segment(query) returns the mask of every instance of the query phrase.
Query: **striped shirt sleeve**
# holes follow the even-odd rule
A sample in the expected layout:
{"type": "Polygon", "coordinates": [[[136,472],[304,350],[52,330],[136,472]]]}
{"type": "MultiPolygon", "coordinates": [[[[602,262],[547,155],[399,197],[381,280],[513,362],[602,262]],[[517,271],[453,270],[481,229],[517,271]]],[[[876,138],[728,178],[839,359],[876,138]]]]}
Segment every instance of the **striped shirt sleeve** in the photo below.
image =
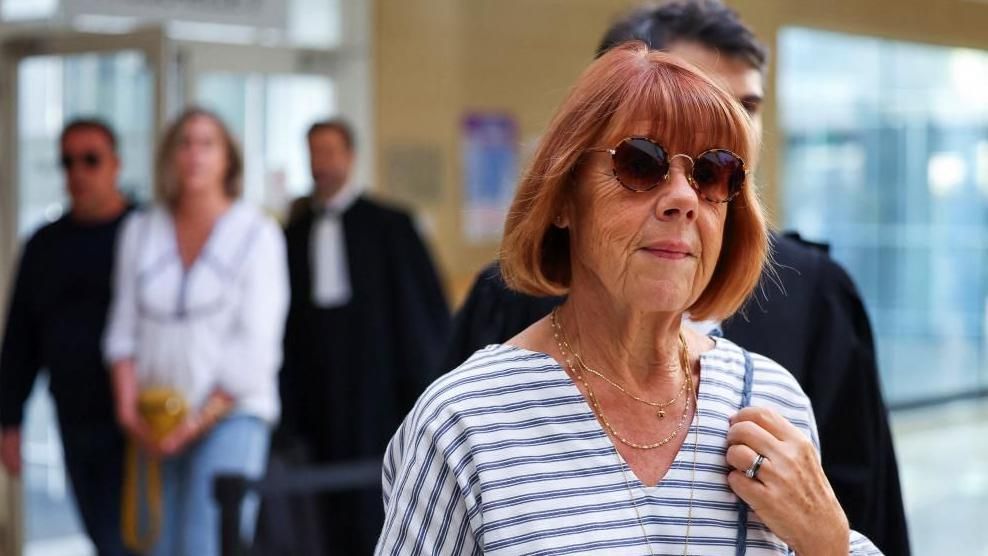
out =
{"type": "Polygon", "coordinates": [[[883,556],[883,553],[867,538],[863,535],[857,532],[852,530],[850,536],[850,554],[853,556],[883,556]]]}
{"type": "MultiPolygon", "coordinates": [[[[423,408],[416,407],[398,430],[386,451],[382,475],[385,510],[385,523],[376,550],[376,555],[467,554],[482,554],[470,523],[466,500],[456,474],[450,466],[446,451],[440,447],[440,435],[436,423],[442,421],[432,414],[428,420],[422,418],[423,408]]],[[[427,396],[428,392],[419,402],[419,407],[427,396]]]]}

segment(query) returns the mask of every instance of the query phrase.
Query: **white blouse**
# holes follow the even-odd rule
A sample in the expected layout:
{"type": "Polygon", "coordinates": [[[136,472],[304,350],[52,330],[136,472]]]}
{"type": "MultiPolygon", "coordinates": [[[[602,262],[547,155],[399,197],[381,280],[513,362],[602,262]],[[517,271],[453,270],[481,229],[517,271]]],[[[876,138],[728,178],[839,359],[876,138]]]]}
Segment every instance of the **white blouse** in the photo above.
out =
{"type": "Polygon", "coordinates": [[[283,234],[275,222],[244,202],[238,201],[218,220],[200,254],[191,267],[185,269],[180,258],[172,214],[160,205],[131,215],[121,228],[115,267],[113,299],[104,340],[104,354],[109,363],[133,358],[140,387],[163,386],[178,389],[192,408],[199,408],[214,389],[220,388],[237,400],[237,409],[272,422],[278,419],[280,408],[277,377],[282,358],[282,339],[289,298],[286,252],[283,234]]]}

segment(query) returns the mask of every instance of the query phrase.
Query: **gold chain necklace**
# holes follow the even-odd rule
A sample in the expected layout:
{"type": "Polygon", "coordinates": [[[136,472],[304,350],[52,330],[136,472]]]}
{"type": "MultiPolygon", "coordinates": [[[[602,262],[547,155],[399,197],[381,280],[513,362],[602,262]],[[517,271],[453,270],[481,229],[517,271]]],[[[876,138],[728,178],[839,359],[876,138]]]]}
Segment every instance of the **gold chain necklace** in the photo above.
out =
{"type": "MultiPolygon", "coordinates": [[[[687,389],[688,380],[684,380],[682,385],[676,395],[671,399],[664,402],[652,401],[644,399],[632,393],[619,383],[587,365],[580,354],[573,349],[564,338],[562,342],[576,358],[580,366],[583,370],[592,374],[603,380],[624,394],[639,402],[658,409],[656,413],[658,418],[662,419],[666,416],[665,408],[678,402],[687,389]]],[[[688,366],[688,362],[683,360],[683,355],[686,351],[685,339],[681,332],[679,338],[681,346],[680,353],[680,363],[679,367],[685,370],[688,366]]]]}
{"type": "MultiPolygon", "coordinates": [[[[624,444],[635,449],[648,450],[662,447],[677,437],[687,423],[690,409],[692,396],[687,397],[681,417],[675,429],[666,436],[656,442],[645,444],[636,443],[625,437],[616,430],[607,418],[596,395],[583,373],[578,371],[576,366],[568,356],[569,352],[576,355],[572,348],[566,349],[570,345],[563,331],[558,319],[557,309],[551,314],[551,320],[557,345],[574,377],[582,383],[587,392],[587,396],[597,416],[603,425],[610,433],[614,437],[624,444]]],[[[686,386],[688,390],[692,392],[692,378],[687,365],[683,365],[686,386]]],[[[688,362],[688,350],[684,349],[680,351],[684,359],[688,362]]]]}
{"type": "Polygon", "coordinates": [[[665,408],[678,402],[687,389],[687,381],[684,381],[675,397],[665,402],[661,402],[646,400],[628,391],[622,386],[601,373],[587,366],[578,354],[574,354],[576,357],[582,369],[594,375],[608,383],[612,386],[633,399],[644,404],[657,408],[656,415],[659,419],[663,419],[666,415],[665,408]]]}
{"type": "MultiPolygon", "coordinates": [[[[686,532],[684,542],[683,555],[688,556],[689,539],[691,534],[692,514],[696,473],[697,456],[699,440],[700,416],[698,409],[699,399],[692,386],[691,372],[686,370],[686,384],[690,393],[687,402],[685,413],[688,413],[690,400],[694,399],[697,408],[692,461],[686,532]]],[[[567,352],[563,346],[570,347],[563,332],[558,320],[558,307],[551,312],[551,321],[557,345],[565,361],[568,370],[583,383],[588,392],[599,415],[599,407],[588,384],[567,356],[567,352]]],[[[654,555],[649,538],[640,513],[634,499],[634,495],[627,474],[626,465],[615,448],[615,454],[619,462],[629,499],[635,514],[650,555],[654,555]]],[[[681,331],[680,338],[682,349],[685,353],[685,362],[689,361],[688,347],[681,331]]],[[[608,427],[614,436],[620,438],[612,428],[608,427]]],[[[571,352],[579,358],[578,354],[570,348],[571,352]]],[[[689,369],[689,364],[683,366],[684,370],[689,369]]],[[[606,422],[600,414],[602,421],[606,422]]]]}

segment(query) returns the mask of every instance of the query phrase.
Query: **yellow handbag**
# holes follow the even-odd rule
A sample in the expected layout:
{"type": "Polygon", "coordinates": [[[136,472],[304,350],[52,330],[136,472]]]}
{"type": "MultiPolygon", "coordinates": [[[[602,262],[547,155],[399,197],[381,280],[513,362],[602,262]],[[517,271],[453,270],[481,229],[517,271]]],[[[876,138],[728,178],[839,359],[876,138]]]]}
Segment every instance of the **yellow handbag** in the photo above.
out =
{"type": "MultiPolygon", "coordinates": [[[[142,455],[140,446],[132,440],[127,445],[121,519],[123,541],[128,548],[139,553],[148,553],[159,536],[161,520],[162,490],[159,461],[142,455]],[[142,458],[145,477],[141,482],[142,458]],[[142,519],[142,509],[146,510],[147,520],[142,519]]],[[[183,422],[188,413],[187,403],[180,393],[171,388],[156,387],[143,390],[138,397],[138,413],[148,426],[153,440],[158,443],[183,422]]]]}

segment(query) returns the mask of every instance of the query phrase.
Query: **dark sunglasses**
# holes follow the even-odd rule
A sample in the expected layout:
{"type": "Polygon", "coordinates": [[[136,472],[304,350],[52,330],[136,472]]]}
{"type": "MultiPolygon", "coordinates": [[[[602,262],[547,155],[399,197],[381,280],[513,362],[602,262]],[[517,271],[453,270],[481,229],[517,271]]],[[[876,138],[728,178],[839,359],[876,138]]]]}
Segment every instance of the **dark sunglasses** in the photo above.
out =
{"type": "Polygon", "coordinates": [[[88,169],[95,169],[101,165],[103,158],[98,154],[94,152],[87,152],[75,157],[63,154],[60,160],[61,167],[66,171],[70,171],[74,167],[76,163],[80,163],[88,169]]]}
{"type": "Polygon", "coordinates": [[[612,154],[613,175],[622,186],[634,192],[646,192],[668,179],[672,160],[681,156],[691,162],[691,171],[686,175],[690,184],[702,198],[713,203],[728,203],[742,192],[747,175],[744,161],[737,154],[725,149],[708,149],[694,158],[684,154],[669,155],[666,149],[650,139],[643,137],[624,138],[615,148],[591,148],[586,150],[612,154]]]}

